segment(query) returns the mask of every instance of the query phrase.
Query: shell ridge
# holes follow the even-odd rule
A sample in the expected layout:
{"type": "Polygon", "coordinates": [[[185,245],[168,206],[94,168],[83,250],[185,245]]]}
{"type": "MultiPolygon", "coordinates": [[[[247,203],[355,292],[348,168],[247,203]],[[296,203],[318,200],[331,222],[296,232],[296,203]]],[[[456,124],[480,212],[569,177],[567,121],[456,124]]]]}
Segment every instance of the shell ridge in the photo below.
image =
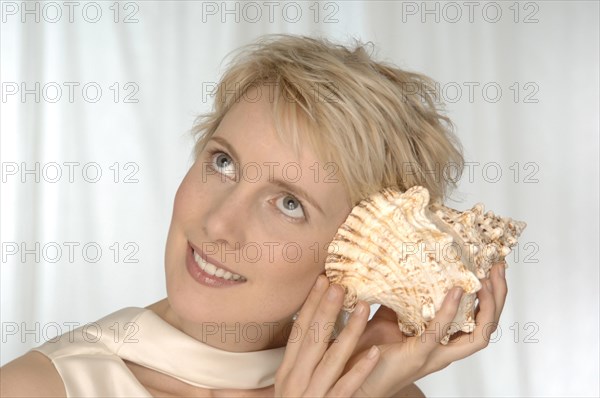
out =
{"type": "Polygon", "coordinates": [[[408,335],[420,335],[438,311],[448,291],[454,286],[461,286],[464,291],[452,328],[442,342],[448,342],[450,335],[459,331],[470,332],[475,328],[474,312],[476,293],[482,287],[479,279],[487,277],[493,263],[506,257],[527,225],[523,222],[496,215],[479,203],[464,211],[459,211],[438,203],[430,203],[429,193],[425,187],[415,186],[403,192],[390,188],[385,188],[362,201],[352,209],[345,222],[341,225],[329,246],[325,264],[326,274],[332,282],[339,283],[345,288],[344,309],[352,311],[358,300],[381,304],[392,309],[397,314],[399,330],[408,335]]]}

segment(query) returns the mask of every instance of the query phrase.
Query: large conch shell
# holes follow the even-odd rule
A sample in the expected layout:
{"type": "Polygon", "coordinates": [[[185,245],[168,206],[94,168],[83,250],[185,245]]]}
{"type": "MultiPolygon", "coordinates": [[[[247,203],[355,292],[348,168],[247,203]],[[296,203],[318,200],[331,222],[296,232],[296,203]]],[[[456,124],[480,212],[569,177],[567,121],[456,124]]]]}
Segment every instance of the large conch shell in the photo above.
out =
{"type": "Polygon", "coordinates": [[[371,304],[380,303],[396,312],[400,331],[409,336],[422,334],[439,309],[448,291],[454,286],[460,286],[464,291],[456,317],[442,343],[446,345],[451,335],[459,331],[471,332],[475,329],[474,313],[476,293],[481,287],[479,279],[488,277],[491,266],[496,262],[501,261],[509,254],[526,224],[512,219],[496,216],[491,212],[484,213],[483,204],[477,204],[472,209],[461,212],[439,204],[429,204],[429,194],[426,188],[416,185],[403,193],[391,188],[387,188],[367,198],[354,207],[329,246],[325,266],[326,274],[332,283],[340,284],[345,288],[344,309],[352,313],[358,300],[363,300],[371,304]]]}

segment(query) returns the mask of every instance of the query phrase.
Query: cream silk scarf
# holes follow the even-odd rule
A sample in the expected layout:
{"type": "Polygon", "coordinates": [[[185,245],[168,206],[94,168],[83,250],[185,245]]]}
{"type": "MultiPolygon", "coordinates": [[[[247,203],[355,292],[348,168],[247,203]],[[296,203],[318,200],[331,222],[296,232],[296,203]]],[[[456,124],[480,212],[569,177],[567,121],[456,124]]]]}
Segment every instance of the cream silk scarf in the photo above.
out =
{"type": "Polygon", "coordinates": [[[140,394],[145,390],[122,361],[127,360],[160,372],[197,387],[216,389],[254,389],[273,385],[275,374],[283,358],[285,347],[260,351],[239,353],[220,350],[200,342],[170,325],[152,311],[147,309],[130,307],[118,311],[100,320],[58,337],[35,349],[50,357],[61,376],[69,396],[97,396],[101,394],[115,394],[121,396],[132,394],[140,394]]]}

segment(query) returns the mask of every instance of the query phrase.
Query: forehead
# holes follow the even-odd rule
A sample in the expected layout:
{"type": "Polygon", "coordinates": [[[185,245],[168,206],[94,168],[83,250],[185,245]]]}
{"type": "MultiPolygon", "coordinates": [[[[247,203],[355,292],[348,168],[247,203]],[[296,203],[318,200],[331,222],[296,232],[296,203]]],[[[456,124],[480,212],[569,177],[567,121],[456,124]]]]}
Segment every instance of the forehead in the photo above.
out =
{"type": "Polygon", "coordinates": [[[263,171],[261,182],[268,183],[273,180],[280,179],[290,184],[299,186],[311,196],[320,206],[327,215],[331,215],[337,218],[344,217],[349,211],[349,198],[340,178],[336,176],[337,169],[335,164],[322,162],[306,142],[299,144],[300,152],[296,154],[291,143],[282,141],[275,128],[275,123],[270,98],[266,91],[260,92],[257,88],[246,97],[253,99],[247,101],[244,97],[229,110],[213,136],[226,140],[238,155],[236,159],[242,168],[254,171],[259,168],[263,171]]]}
{"type": "MultiPolygon", "coordinates": [[[[319,161],[310,147],[302,146],[299,154],[295,154],[291,143],[283,141],[278,136],[272,111],[272,106],[268,96],[259,93],[248,94],[253,101],[242,99],[236,103],[232,107],[226,114],[215,133],[215,136],[223,138],[233,146],[240,155],[243,153],[249,157],[257,157],[263,154],[264,162],[276,162],[281,165],[288,163],[294,163],[311,165],[319,161]]],[[[250,159],[235,159],[241,162],[250,159]]],[[[256,88],[251,91],[256,92],[256,88]]]]}

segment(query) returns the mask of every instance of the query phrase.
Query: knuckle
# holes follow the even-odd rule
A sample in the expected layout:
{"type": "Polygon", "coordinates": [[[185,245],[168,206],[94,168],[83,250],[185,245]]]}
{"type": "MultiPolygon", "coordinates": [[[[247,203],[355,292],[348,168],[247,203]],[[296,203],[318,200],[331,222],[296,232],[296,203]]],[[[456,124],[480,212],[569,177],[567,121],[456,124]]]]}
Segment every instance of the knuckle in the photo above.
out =
{"type": "Polygon", "coordinates": [[[336,397],[350,397],[356,392],[346,386],[343,386],[337,385],[332,388],[327,396],[336,397]]]}
{"type": "Polygon", "coordinates": [[[479,339],[478,340],[476,343],[476,348],[479,350],[485,349],[489,344],[490,340],[490,336],[488,335],[486,335],[479,339]]]}
{"type": "Polygon", "coordinates": [[[497,290],[501,290],[503,291],[507,290],[507,284],[505,280],[503,279],[496,279],[494,285],[494,290],[499,291],[497,290]]]}
{"type": "Polygon", "coordinates": [[[355,370],[357,374],[364,377],[364,376],[369,374],[372,368],[370,364],[367,360],[363,358],[363,360],[359,361],[355,366],[355,370]]]}
{"type": "Polygon", "coordinates": [[[491,325],[491,327],[489,329],[489,334],[491,338],[491,334],[492,334],[496,331],[498,327],[498,323],[497,322],[493,322],[491,325]]]}
{"type": "Polygon", "coordinates": [[[278,384],[282,384],[285,380],[287,376],[288,372],[287,367],[283,365],[277,370],[277,371],[275,375],[275,379],[274,381],[276,385],[278,384]]]}
{"type": "Polygon", "coordinates": [[[337,356],[335,355],[334,354],[330,348],[329,350],[327,350],[323,356],[321,363],[324,365],[327,367],[332,365],[336,363],[337,356]]]}
{"type": "Polygon", "coordinates": [[[322,301],[317,310],[316,315],[322,318],[329,318],[335,311],[336,307],[336,303],[333,303],[327,300],[326,301],[322,301]]]}
{"type": "Polygon", "coordinates": [[[291,396],[298,395],[298,389],[302,386],[307,385],[307,380],[303,377],[296,373],[292,373],[285,379],[283,385],[283,389],[285,393],[284,396],[291,396]]]}
{"type": "Polygon", "coordinates": [[[452,362],[445,361],[443,362],[439,362],[437,361],[433,363],[425,363],[427,364],[422,367],[425,369],[425,373],[429,374],[430,373],[436,372],[440,370],[442,370],[448,367],[452,362]]]}
{"type": "Polygon", "coordinates": [[[406,362],[403,366],[412,371],[416,371],[424,368],[428,364],[430,351],[424,348],[424,346],[420,337],[416,337],[409,343],[411,347],[401,347],[403,346],[389,348],[390,353],[392,358],[404,358],[406,355],[406,348],[412,353],[411,360],[406,362]]]}
{"type": "Polygon", "coordinates": [[[428,364],[428,360],[427,359],[424,355],[421,355],[416,358],[415,363],[416,367],[419,369],[425,368],[428,364]]]}

